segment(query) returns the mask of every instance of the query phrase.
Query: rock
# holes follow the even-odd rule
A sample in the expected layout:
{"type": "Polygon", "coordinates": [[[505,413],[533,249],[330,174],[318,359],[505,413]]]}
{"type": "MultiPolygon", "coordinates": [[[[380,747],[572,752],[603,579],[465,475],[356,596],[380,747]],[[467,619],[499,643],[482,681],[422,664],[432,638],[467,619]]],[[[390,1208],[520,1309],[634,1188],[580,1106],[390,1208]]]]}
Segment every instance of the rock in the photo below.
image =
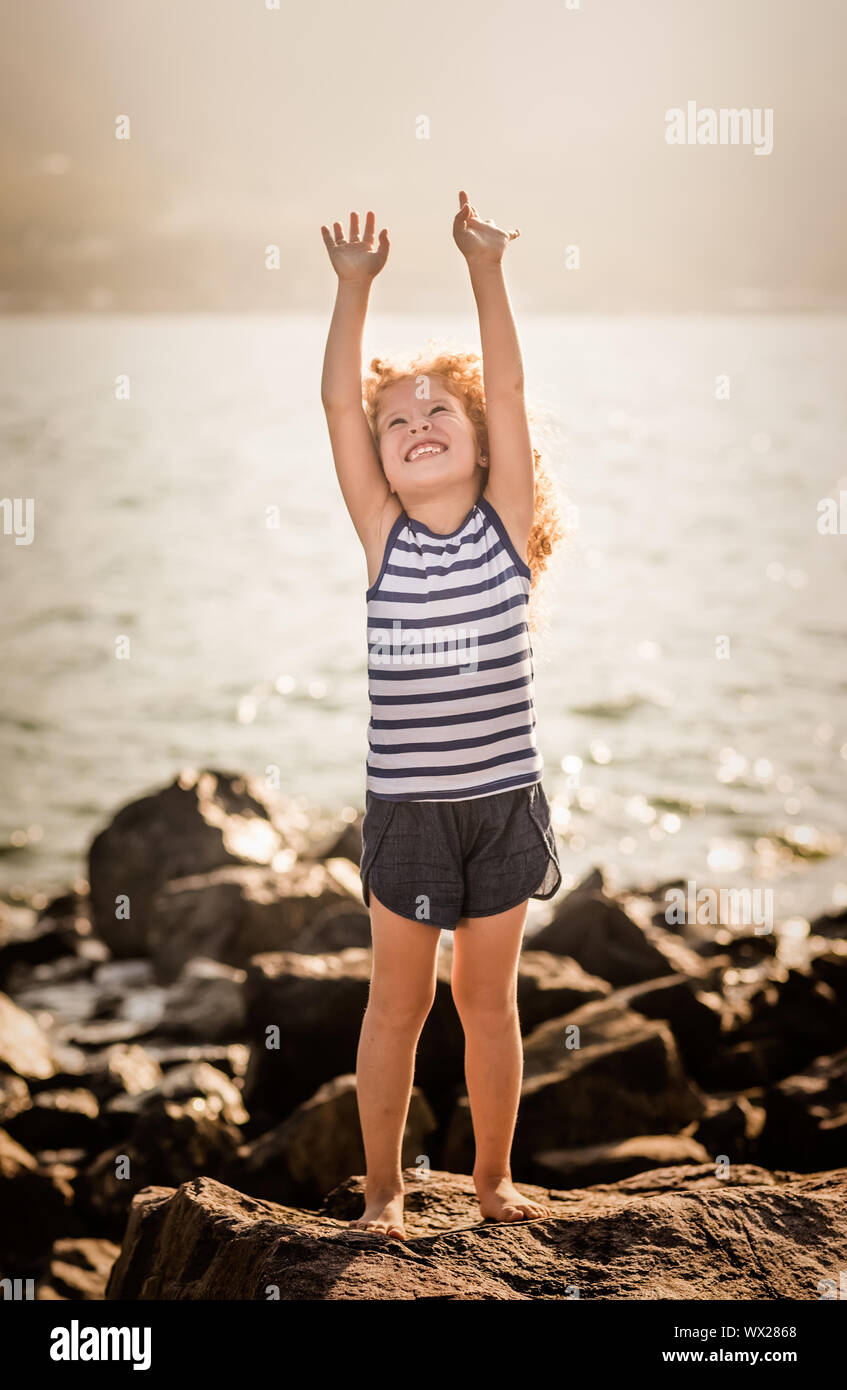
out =
{"type": "Polygon", "coordinates": [[[774,932],[755,934],[746,933],[739,935],[725,928],[717,928],[709,944],[714,953],[724,952],[728,955],[734,967],[738,969],[748,969],[757,965],[764,959],[775,957],[777,950],[778,940],[774,932]]]}
{"type": "Polygon", "coordinates": [[[56,1070],[52,1047],[46,1034],[34,1018],[5,995],[0,993],[0,1067],[27,1079],[48,1078],[54,1075],[56,1070]]]}
{"type": "Polygon", "coordinates": [[[160,1065],[146,1049],[136,1044],[117,1043],[110,1046],[101,1053],[87,1057],[79,1071],[58,1073],[54,1079],[54,1083],[66,1086],[80,1085],[92,1092],[101,1104],[117,1094],[137,1095],[149,1091],[162,1079],[163,1073],[160,1065]]]}
{"type": "Polygon", "coordinates": [[[349,808],[343,815],[343,823],[340,829],[332,838],[326,847],[315,856],[324,859],[341,857],[346,858],[358,867],[361,861],[362,849],[362,829],[364,812],[356,812],[349,808]]]}
{"type": "Polygon", "coordinates": [[[843,1005],[847,1006],[847,943],[837,942],[830,949],[813,959],[810,968],[815,978],[823,980],[831,989],[836,999],[843,1005]]]}
{"type": "MultiPolygon", "coordinates": [[[[564,1051],[556,1068],[524,1077],[512,1153],[513,1166],[518,1169],[532,1161],[534,1154],[576,1143],[590,1144],[648,1134],[674,1133],[701,1117],[706,1108],[705,1098],[683,1073],[672,1034],[665,1023],[644,1020],[625,1036],[564,1051]]],[[[453,1171],[473,1170],[474,1149],[470,1107],[466,1093],[457,1100],[445,1142],[443,1163],[453,1171]]],[[[563,1020],[570,1024],[576,1013],[563,1020]]]]}
{"type": "Polygon", "coordinates": [[[709,1097],[707,1112],[694,1129],[693,1138],[704,1145],[714,1162],[728,1160],[733,1163],[746,1163],[754,1161],[758,1156],[758,1142],[765,1120],[765,1110],[745,1095],[725,1097],[709,1097]]]}
{"type": "Polygon", "coordinates": [[[19,1143],[33,1153],[43,1149],[80,1148],[88,1153],[96,1151],[100,1134],[98,1101],[89,1090],[63,1088],[42,1091],[33,1096],[31,1105],[6,1123],[7,1132],[19,1143]]]}
{"type": "Polygon", "coordinates": [[[188,1062],[206,1062],[232,1079],[243,1078],[246,1074],[249,1061],[249,1046],[245,1043],[212,1044],[183,1042],[171,1043],[164,1039],[151,1039],[145,1045],[145,1050],[163,1069],[170,1069],[188,1062]]]}
{"type": "Polygon", "coordinates": [[[703,1060],[703,1083],[711,1089],[743,1089],[745,1083],[755,1085],[776,1081],[800,1069],[817,1056],[837,1050],[847,1039],[847,1008],[836,996],[831,986],[808,968],[786,970],[780,965],[774,967],[774,977],[747,996],[745,1015],[729,1029],[725,1036],[726,1047],[703,1060]]]}
{"type": "Polygon", "coordinates": [[[161,1027],[172,1037],[189,1036],[204,1040],[218,1041],[242,1034],[246,1025],[246,1007],[244,993],[245,971],[206,958],[198,957],[187,962],[177,981],[167,992],[161,1027]]]}
{"type": "Polygon", "coordinates": [[[708,964],[670,932],[655,927],[639,925],[612,900],[597,892],[584,892],[575,897],[568,895],[550,923],[532,937],[533,947],[572,957],[587,972],[619,987],[678,973],[706,982],[714,978],[714,963],[708,964]]]}
{"type": "MultiPolygon", "coordinates": [[[[239,1153],[238,1162],[220,1176],[222,1181],[252,1195],[280,1202],[318,1207],[326,1195],[353,1172],[361,1171],[365,1164],[357,1101],[355,1076],[351,1074],[328,1081],[306,1102],[295,1109],[285,1122],[262,1135],[239,1153]]],[[[428,1139],[436,1127],[436,1118],[419,1088],[413,1087],[402,1146],[403,1166],[412,1166],[421,1154],[428,1151],[428,1139]]]]}
{"type": "Polygon", "coordinates": [[[818,917],[810,923],[810,935],[847,939],[847,909],[842,909],[830,914],[824,914],[818,917]]]}
{"type": "Polygon", "coordinates": [[[151,1109],[160,1110],[162,1099],[191,1105],[196,1113],[205,1113],[216,1120],[219,1116],[226,1124],[237,1126],[247,1122],[248,1116],[238,1088],[224,1073],[204,1062],[194,1062],[178,1066],[168,1071],[149,1089],[133,1095],[120,1094],[107,1101],[104,1108],[106,1115],[140,1115],[151,1109]]]}
{"type": "Polygon", "coordinates": [[[701,1070],[700,1084],[710,1091],[748,1091],[752,1088],[763,1087],[776,1078],[784,1076],[791,1070],[792,1049],[788,1042],[778,1038],[765,1038],[721,1047],[712,1058],[704,1060],[701,1070]]]}
{"type": "MultiPolygon", "coordinates": [[[[371,951],[350,947],[341,952],[316,955],[276,952],[253,957],[247,969],[246,991],[249,1034],[253,1041],[244,1090],[244,1101],[252,1116],[261,1116],[264,1129],[310,1097],[322,1084],[350,1071],[355,1062],[362,1023],[370,993],[371,951]]],[[[435,999],[419,1040],[416,1063],[416,1081],[438,1114],[445,1097],[462,1080],[464,1068],[464,1036],[452,998],[450,963],[438,953],[435,999]]]]}
{"type": "Polygon", "coordinates": [[[13,1139],[4,1129],[0,1129],[0,1262],[3,1274],[9,1276],[25,1272],[47,1252],[58,1237],[81,1234],[81,1226],[73,1205],[74,1193],[70,1180],[71,1170],[58,1167],[54,1169],[42,1168],[31,1153],[13,1139]]]}
{"type": "Polygon", "coordinates": [[[120,1252],[120,1247],[113,1242],[100,1238],[82,1237],[54,1241],[47,1268],[36,1284],[36,1300],[103,1300],[111,1270],[120,1252]]]}
{"type": "Polygon", "coordinates": [[[643,1135],[608,1143],[539,1153],[535,1155],[527,1171],[527,1180],[540,1185],[548,1184],[558,1187],[576,1188],[615,1182],[640,1172],[691,1164],[708,1164],[709,1152],[693,1138],[681,1135],[643,1135]]]}
{"type": "Polygon", "coordinates": [[[0,1125],[5,1126],[19,1114],[28,1109],[31,1104],[30,1089],[24,1079],[12,1073],[0,1071],[0,1125]]]}
{"type": "Polygon", "coordinates": [[[295,936],[288,945],[288,949],[299,954],[320,954],[326,952],[336,952],[352,947],[369,949],[371,945],[370,914],[364,906],[354,902],[342,904],[331,904],[320,912],[311,924],[295,936]]]}
{"type": "Polygon", "coordinates": [[[847,1048],[833,1055],[818,1058],[801,1073],[785,1078],[767,1090],[764,1100],[766,1119],[759,1143],[761,1156],[778,1155],[780,1163],[802,1172],[812,1172],[847,1166],[847,1048]]]}
{"type": "Polygon", "coordinates": [[[523,950],[519,958],[517,989],[519,1018],[522,1032],[528,1032],[549,1018],[558,1018],[583,1004],[608,995],[611,991],[606,981],[588,975],[574,960],[545,951],[523,950]]]}
{"type": "Polygon", "coordinates": [[[150,907],[148,946],[159,980],[174,981],[191,958],[201,956],[243,969],[253,955],[286,948],[328,905],[349,905],[351,900],[347,890],[324,863],[297,862],[284,872],[243,866],[220,869],[168,882],[155,896],[150,907]]]}
{"type": "Polygon", "coordinates": [[[25,975],[32,967],[60,960],[76,953],[90,927],[84,902],[75,893],[55,900],[35,920],[23,919],[0,920],[0,987],[10,990],[15,986],[14,982],[25,975]]]}
{"type": "Polygon", "coordinates": [[[94,929],[118,957],[146,955],[151,905],[157,890],[169,880],[204,874],[222,866],[238,864],[270,865],[288,844],[272,819],[271,809],[255,782],[248,777],[215,771],[184,770],[171,785],[123,806],[106,829],[98,834],[90,847],[88,872],[94,929]],[[118,918],[116,904],[129,900],[129,919],[118,918]]]}
{"type": "Polygon", "coordinates": [[[621,1001],[623,992],[616,992],[606,997],[587,1003],[559,1018],[548,1020],[534,1028],[523,1041],[524,1065],[524,1077],[555,1071],[568,1060],[573,1050],[633,1037],[645,1024],[642,1016],[624,1007],[621,1001]]]}
{"type": "Polygon", "coordinates": [[[618,992],[621,1004],[648,1018],[665,1020],[672,1029],[685,1069],[702,1084],[708,1072],[707,1063],[719,1042],[724,1014],[723,1000],[719,994],[706,991],[685,976],[675,975],[630,986],[618,992]]]}
{"type": "Polygon", "coordinates": [[[71,957],[60,961],[36,967],[30,971],[26,986],[17,993],[17,1003],[31,1012],[51,1016],[51,1042],[56,1046],[76,1042],[89,1045],[112,1040],[125,1040],[142,1035],[158,1024],[162,1012],[163,991],[155,986],[152,966],[147,960],[126,960],[102,963],[71,957]]]}
{"type": "Polygon", "coordinates": [[[102,1152],[81,1174],[79,1185],[79,1208],[89,1227],[96,1221],[99,1230],[110,1238],[121,1240],[132,1197],[146,1187],[159,1185],[167,1181],[180,1183],[207,1176],[215,1177],[235,1159],[241,1139],[239,1131],[193,1101],[185,1105],[161,1099],[137,1117],[130,1135],[119,1144],[102,1152]]]}
{"type": "Polygon", "coordinates": [[[244,1102],[251,1113],[258,1111],[277,1117],[285,1116],[297,1105],[308,1100],[322,1084],[348,1072],[355,1063],[359,1035],[368,997],[371,965],[371,951],[350,948],[338,953],[317,955],[276,952],[255,956],[247,967],[245,988],[249,1034],[253,1042],[244,1089],[244,1102]]]}
{"type": "Polygon", "coordinates": [[[605,884],[602,870],[598,867],[593,867],[582,881],[573,887],[567,895],[567,899],[573,903],[580,898],[597,894],[605,894],[605,884]]]}
{"type": "Polygon", "coordinates": [[[740,1165],[722,1182],[710,1166],[666,1169],[640,1174],[616,1184],[573,1193],[524,1186],[524,1190],[552,1208],[553,1216],[528,1223],[481,1222],[470,1179],[448,1173],[405,1171],[408,1241],[403,1243],[346,1227],[346,1221],[362,1212],[361,1179],[354,1179],[328,1200],[320,1216],[249,1197],[206,1177],[172,1188],[154,1187],[139,1194],[133,1203],[121,1249],[107,1287],[106,1300],[222,1301],[387,1300],[560,1300],[578,1295],[585,1300],[818,1301],[823,1279],[836,1281],[847,1257],[847,1173],[778,1176],[740,1165]]]}

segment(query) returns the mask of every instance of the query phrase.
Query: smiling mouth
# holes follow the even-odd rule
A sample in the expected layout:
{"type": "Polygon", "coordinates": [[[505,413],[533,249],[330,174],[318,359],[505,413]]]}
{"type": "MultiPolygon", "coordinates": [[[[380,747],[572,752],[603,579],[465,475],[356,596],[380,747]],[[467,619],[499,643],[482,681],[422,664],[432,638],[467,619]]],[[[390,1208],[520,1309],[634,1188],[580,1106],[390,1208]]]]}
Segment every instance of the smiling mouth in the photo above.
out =
{"type": "Polygon", "coordinates": [[[422,457],[433,456],[440,454],[446,451],[447,446],[443,444],[429,441],[425,443],[419,443],[412,446],[405,456],[405,461],[410,462],[422,457]]]}

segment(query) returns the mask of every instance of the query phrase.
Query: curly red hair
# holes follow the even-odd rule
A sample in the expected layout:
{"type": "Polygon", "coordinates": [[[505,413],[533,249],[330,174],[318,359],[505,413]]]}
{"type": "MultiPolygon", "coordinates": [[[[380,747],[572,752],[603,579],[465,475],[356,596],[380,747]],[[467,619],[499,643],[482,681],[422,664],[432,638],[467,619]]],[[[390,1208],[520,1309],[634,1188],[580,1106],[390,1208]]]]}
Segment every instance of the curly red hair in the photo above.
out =
{"type": "MultiPolygon", "coordinates": [[[[443,380],[448,390],[460,400],[474,429],[481,454],[489,454],[486,408],[481,358],[473,351],[441,348],[430,338],[424,351],[414,355],[373,358],[363,382],[363,404],[377,448],[379,444],[376,421],[381,393],[390,385],[398,381],[419,376],[437,376],[443,380]]],[[[533,445],[535,468],[535,500],[533,525],[528,540],[527,561],[531,571],[531,589],[535,585],[548,564],[553,548],[566,534],[561,518],[555,485],[545,469],[538,449],[533,445]]],[[[532,413],[528,410],[528,418],[532,426],[532,413]]]]}

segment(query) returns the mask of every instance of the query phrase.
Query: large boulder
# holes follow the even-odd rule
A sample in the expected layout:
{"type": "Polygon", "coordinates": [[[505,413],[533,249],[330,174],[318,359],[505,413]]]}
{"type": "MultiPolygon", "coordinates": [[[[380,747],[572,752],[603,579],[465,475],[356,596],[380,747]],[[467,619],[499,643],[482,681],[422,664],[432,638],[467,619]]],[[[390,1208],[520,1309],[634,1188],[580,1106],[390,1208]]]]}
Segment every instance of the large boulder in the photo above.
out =
{"type": "Polygon", "coordinates": [[[101,1133],[99,1121],[99,1104],[91,1092],[82,1088],[64,1088],[41,1091],[33,1096],[31,1105],[6,1123],[7,1132],[29,1151],[35,1154],[42,1150],[81,1149],[87,1153],[96,1152],[101,1133]]]}
{"type": "Polygon", "coordinates": [[[672,975],[626,987],[616,993],[622,1005],[648,1018],[665,1020],[672,1030],[685,1068],[700,1084],[705,1084],[709,1061],[719,1043],[725,1016],[724,1004],[720,994],[701,988],[699,982],[682,975],[672,975]]]}
{"type": "Polygon", "coordinates": [[[809,967],[789,969],[782,977],[775,975],[766,988],[751,996],[749,1018],[733,1027],[730,1033],[730,1041],[743,1041],[761,1038],[785,1038],[790,1044],[794,1062],[804,1062],[822,1054],[836,1050],[847,1041],[847,1008],[830,985],[809,967]]]}
{"type": "Polygon", "coordinates": [[[116,1241],[121,1239],[130,1205],[135,1194],[151,1185],[217,1176],[234,1160],[242,1139],[239,1129],[225,1121],[218,1111],[193,1098],[184,1104],[161,1098],[137,1116],[130,1134],[119,1143],[100,1153],[83,1171],[78,1184],[78,1205],[89,1227],[95,1222],[99,1232],[116,1241]]]}
{"type": "Polygon", "coordinates": [[[770,1156],[782,1166],[806,1172],[847,1166],[847,1047],[834,1055],[818,1058],[801,1073],[785,1078],[767,1090],[764,1099],[766,1120],[759,1142],[759,1153],[766,1158],[770,1156]]]}
{"type": "Polygon", "coordinates": [[[150,1187],[134,1199],[121,1249],[107,1286],[107,1300],[212,1301],[488,1300],[530,1301],[569,1299],[655,1301],[818,1301],[824,1288],[838,1289],[838,1273],[847,1260],[847,1173],[773,1175],[760,1168],[738,1166],[720,1180],[711,1166],[685,1166],[644,1172],[616,1184],[575,1192],[523,1186],[526,1193],[552,1208],[551,1217],[515,1223],[481,1222],[471,1178],[444,1172],[405,1171],[407,1243],[347,1227],[363,1210],[362,1178],[353,1178],[332,1194],[319,1215],[253,1198],[205,1177],[178,1187],[150,1187]]]}
{"type": "Polygon", "coordinates": [[[216,1041],[242,1035],[246,1027],[245,971],[202,957],[194,957],[186,963],[178,979],[168,990],[165,1000],[161,1024],[162,1030],[172,1037],[189,1037],[216,1041]]]}
{"type": "Polygon", "coordinates": [[[705,961],[674,934],[655,926],[642,925],[633,920],[618,903],[601,892],[580,891],[567,896],[549,924],[532,936],[532,948],[572,957],[588,973],[619,987],[680,973],[703,983],[715,981],[719,967],[714,961],[705,961]]]}
{"type": "Polygon", "coordinates": [[[0,1129],[0,1268],[4,1275],[21,1274],[44,1256],[57,1237],[82,1234],[82,1224],[74,1206],[74,1190],[71,1182],[72,1170],[65,1165],[41,1165],[31,1153],[9,1135],[4,1129],[0,1129]]]}
{"type": "Polygon", "coordinates": [[[713,1160],[722,1162],[747,1163],[759,1159],[758,1142],[765,1120],[765,1109],[750,1096],[737,1096],[709,1097],[707,1112],[693,1130],[693,1138],[705,1146],[713,1160]]]}
{"type": "Polygon", "coordinates": [[[153,898],[160,887],[169,880],[205,873],[222,866],[240,864],[273,865],[287,849],[293,859],[292,834],[282,827],[258,784],[245,775],[185,769],[170,785],[125,805],[90,846],[88,867],[94,928],[117,956],[144,956],[153,898]],[[122,916],[124,899],[129,903],[129,917],[122,916]]]}
{"type": "Polygon", "coordinates": [[[351,900],[347,885],[334,874],[330,865],[314,862],[296,862],[284,871],[242,866],[225,868],[170,881],[157,892],[151,904],[147,945],[160,981],[174,981],[189,960],[200,955],[234,967],[245,967],[253,955],[284,949],[329,906],[350,905],[351,900]]]}
{"type": "Polygon", "coordinates": [[[604,980],[588,975],[576,961],[543,950],[523,950],[518,961],[517,996],[521,1031],[527,1033],[546,1020],[560,1017],[586,1003],[609,995],[612,989],[604,980]]]}
{"type": "Polygon", "coordinates": [[[333,903],[321,910],[309,924],[288,943],[287,949],[300,954],[334,953],[352,947],[369,949],[372,943],[370,917],[368,910],[359,902],[353,900],[342,903],[333,903]]]}
{"type": "MultiPolygon", "coordinates": [[[[339,952],[317,955],[277,952],[252,957],[247,969],[246,991],[249,1034],[253,1041],[244,1090],[245,1103],[253,1116],[267,1120],[266,1127],[309,1098],[324,1083],[350,1071],[355,1062],[362,1023],[369,996],[372,963],[370,950],[349,948],[339,952]]],[[[450,964],[443,952],[438,955],[435,1000],[423,1027],[416,1056],[416,1081],[438,1114],[445,1096],[461,1083],[464,1069],[464,1036],[452,996],[450,964]]]]}
{"type": "MultiPolygon", "coordinates": [[[[562,1055],[554,1069],[524,1076],[512,1153],[514,1169],[529,1164],[539,1152],[642,1135],[677,1132],[705,1113],[705,1097],[684,1075],[672,1034],[665,1023],[642,1020],[627,1034],[614,1039],[569,1049],[562,1040],[562,1055]]],[[[472,1170],[475,1152],[469,1099],[466,1094],[458,1097],[446,1139],[442,1162],[453,1171],[472,1170]]],[[[576,1015],[570,1015],[561,1023],[570,1023],[576,1015]]]]}
{"type": "Polygon", "coordinates": [[[566,1188],[577,1188],[617,1182],[634,1174],[685,1165],[703,1165],[709,1162],[709,1154],[702,1144],[687,1135],[646,1135],[594,1145],[536,1153],[527,1170],[527,1180],[538,1184],[566,1188]]]}

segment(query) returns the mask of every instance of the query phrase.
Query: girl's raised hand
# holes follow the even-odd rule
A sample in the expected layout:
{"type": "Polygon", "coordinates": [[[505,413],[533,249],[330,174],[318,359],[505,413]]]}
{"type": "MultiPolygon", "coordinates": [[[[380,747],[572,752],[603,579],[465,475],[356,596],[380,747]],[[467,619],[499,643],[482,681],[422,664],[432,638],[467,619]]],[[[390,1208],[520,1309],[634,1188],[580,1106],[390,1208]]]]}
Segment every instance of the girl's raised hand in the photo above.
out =
{"type": "Polygon", "coordinates": [[[337,221],[333,223],[334,238],[325,225],[321,225],[321,231],[332,265],[341,281],[367,281],[376,276],[385,265],[389,250],[389,238],[385,227],[380,232],[376,249],[374,249],[375,214],[370,210],[366,214],[364,234],[360,239],[359,214],[351,211],[349,235],[346,241],[341,224],[337,221]]]}
{"type": "Polygon", "coordinates": [[[453,220],[453,238],[468,262],[499,264],[508,243],[520,235],[518,228],[506,231],[499,228],[489,219],[480,219],[474,206],[469,204],[466,192],[462,189],[459,193],[460,209],[453,220]]]}

